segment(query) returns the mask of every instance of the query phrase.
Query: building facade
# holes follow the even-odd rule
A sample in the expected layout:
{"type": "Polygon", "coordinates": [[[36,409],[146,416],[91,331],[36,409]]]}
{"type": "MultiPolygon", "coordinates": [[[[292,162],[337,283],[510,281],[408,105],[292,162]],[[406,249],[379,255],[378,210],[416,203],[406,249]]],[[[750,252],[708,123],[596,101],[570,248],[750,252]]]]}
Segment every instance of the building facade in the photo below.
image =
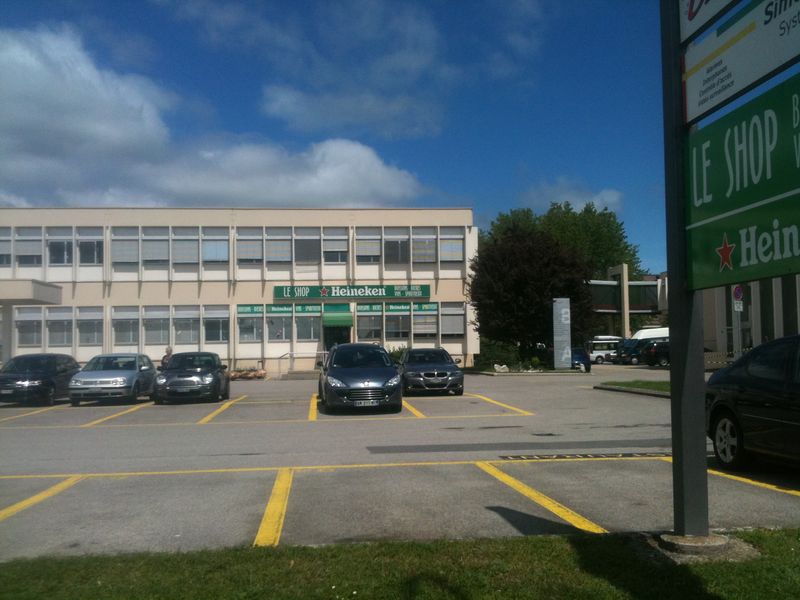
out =
{"type": "Polygon", "coordinates": [[[479,350],[479,338],[469,323],[475,320],[465,292],[469,263],[477,250],[478,232],[469,209],[232,209],[110,208],[0,209],[0,280],[36,280],[62,286],[60,306],[13,305],[4,309],[3,356],[48,351],[69,353],[82,363],[100,352],[137,351],[159,359],[168,344],[175,352],[200,350],[215,351],[234,368],[259,368],[273,375],[312,367],[332,344],[353,341],[378,342],[389,349],[402,346],[442,347],[469,365],[479,350]]]}

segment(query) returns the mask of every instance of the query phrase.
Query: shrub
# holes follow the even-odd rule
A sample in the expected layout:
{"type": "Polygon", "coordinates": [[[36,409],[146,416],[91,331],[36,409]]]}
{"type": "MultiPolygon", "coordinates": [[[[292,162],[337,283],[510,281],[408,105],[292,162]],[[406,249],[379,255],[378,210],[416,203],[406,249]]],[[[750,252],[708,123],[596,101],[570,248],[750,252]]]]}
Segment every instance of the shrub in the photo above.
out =
{"type": "Polygon", "coordinates": [[[492,370],[494,364],[505,364],[511,369],[516,369],[520,363],[519,351],[515,345],[483,338],[481,340],[481,352],[475,356],[475,367],[481,370],[492,370]]]}

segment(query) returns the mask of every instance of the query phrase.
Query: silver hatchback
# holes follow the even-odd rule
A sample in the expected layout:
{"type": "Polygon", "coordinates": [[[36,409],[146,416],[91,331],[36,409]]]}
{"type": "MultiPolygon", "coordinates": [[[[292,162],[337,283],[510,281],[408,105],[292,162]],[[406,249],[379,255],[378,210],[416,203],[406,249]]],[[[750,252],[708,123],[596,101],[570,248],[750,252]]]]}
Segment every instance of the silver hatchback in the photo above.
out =
{"type": "Polygon", "coordinates": [[[72,406],[78,406],[82,400],[115,399],[123,399],[133,402],[141,395],[152,395],[154,388],[156,370],[151,360],[144,354],[105,354],[93,357],[81,370],[72,377],[69,386],[69,395],[72,406]]]}

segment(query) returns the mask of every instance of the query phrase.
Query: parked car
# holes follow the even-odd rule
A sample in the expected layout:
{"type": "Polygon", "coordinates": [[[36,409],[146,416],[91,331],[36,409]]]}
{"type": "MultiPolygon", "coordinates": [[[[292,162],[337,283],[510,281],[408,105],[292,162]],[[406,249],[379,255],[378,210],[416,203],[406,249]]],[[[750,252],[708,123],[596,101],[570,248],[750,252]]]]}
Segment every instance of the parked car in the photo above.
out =
{"type": "Polygon", "coordinates": [[[411,348],[404,351],[400,359],[399,369],[401,374],[404,394],[414,391],[432,391],[448,393],[452,391],[456,395],[463,395],[464,389],[464,374],[458,366],[460,359],[454,360],[445,349],[419,349],[411,348]]]}
{"type": "Polygon", "coordinates": [[[348,343],[335,346],[331,349],[325,362],[317,363],[321,369],[318,387],[318,397],[320,405],[324,410],[339,407],[386,407],[396,412],[402,411],[402,392],[401,377],[396,366],[387,352],[378,345],[362,343],[348,343]]]}
{"type": "Polygon", "coordinates": [[[596,336],[591,340],[587,342],[587,351],[592,361],[599,365],[605,362],[610,362],[609,358],[612,353],[616,354],[618,344],[622,341],[622,337],[602,335],[596,336]]]}
{"type": "Polygon", "coordinates": [[[758,453],[796,460],[800,459],[800,338],[796,335],[772,341],[757,347],[731,365],[716,372],[709,378],[706,391],[706,430],[713,443],[716,458],[723,467],[734,469],[741,467],[750,453],[758,453]]]}
{"type": "Polygon", "coordinates": [[[81,370],[73,376],[69,384],[70,401],[73,406],[78,406],[82,400],[113,399],[121,398],[133,402],[141,395],[149,395],[153,393],[155,383],[156,369],[147,355],[126,353],[124,354],[104,354],[93,357],[81,370]]]}
{"type": "Polygon", "coordinates": [[[71,356],[63,354],[29,354],[15,357],[6,363],[0,371],[0,401],[27,403],[39,402],[52,406],[57,398],[67,396],[69,391],[69,383],[74,374],[80,370],[80,366],[71,356]]]}
{"type": "Polygon", "coordinates": [[[222,363],[218,354],[209,352],[186,352],[173,354],[166,365],[157,367],[160,372],[156,379],[156,383],[152,398],[156,404],[162,404],[170,400],[181,398],[195,398],[216,401],[230,398],[230,377],[227,371],[227,367],[222,363]]]}
{"type": "Polygon", "coordinates": [[[650,342],[642,350],[641,354],[645,361],[649,366],[653,366],[657,365],[663,367],[669,366],[670,360],[670,350],[669,341],[659,341],[657,342],[650,342]]]}
{"type": "Polygon", "coordinates": [[[585,372],[591,372],[592,362],[590,355],[584,348],[579,347],[571,348],[571,361],[573,369],[578,369],[585,372]]]}
{"type": "Polygon", "coordinates": [[[652,342],[652,340],[646,339],[635,339],[631,338],[623,341],[620,345],[618,351],[618,363],[625,364],[637,365],[643,360],[642,351],[646,345],[652,342]]]}

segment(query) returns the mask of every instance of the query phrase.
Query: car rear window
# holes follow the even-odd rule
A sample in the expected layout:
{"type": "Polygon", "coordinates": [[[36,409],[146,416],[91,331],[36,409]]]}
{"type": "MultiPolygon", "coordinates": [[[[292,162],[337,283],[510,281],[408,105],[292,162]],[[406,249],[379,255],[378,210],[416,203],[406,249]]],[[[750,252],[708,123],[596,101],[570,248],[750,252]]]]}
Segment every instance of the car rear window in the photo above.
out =
{"type": "Polygon", "coordinates": [[[441,350],[426,350],[422,351],[410,351],[408,354],[407,362],[412,363],[443,363],[450,362],[451,360],[448,354],[441,350]]]}

